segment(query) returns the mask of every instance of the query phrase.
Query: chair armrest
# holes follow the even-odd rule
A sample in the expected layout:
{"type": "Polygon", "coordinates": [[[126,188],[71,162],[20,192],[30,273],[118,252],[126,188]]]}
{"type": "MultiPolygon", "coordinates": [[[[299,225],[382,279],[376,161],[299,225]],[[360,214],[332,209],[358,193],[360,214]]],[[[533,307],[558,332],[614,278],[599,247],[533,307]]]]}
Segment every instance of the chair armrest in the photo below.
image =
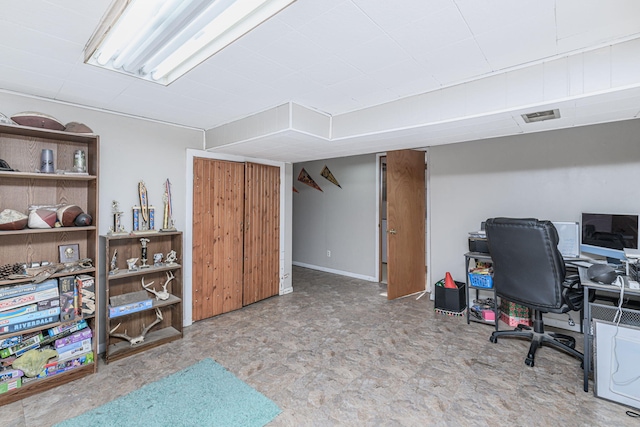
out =
{"type": "Polygon", "coordinates": [[[566,276],[564,282],[563,281],[562,286],[563,288],[572,289],[577,289],[581,288],[581,285],[579,275],[568,275],[570,276],[566,276]]]}
{"type": "Polygon", "coordinates": [[[571,276],[566,276],[564,281],[562,284],[562,295],[565,303],[569,306],[570,310],[574,311],[578,311],[582,310],[584,301],[583,300],[583,290],[580,282],[579,275],[569,275],[571,276]]]}

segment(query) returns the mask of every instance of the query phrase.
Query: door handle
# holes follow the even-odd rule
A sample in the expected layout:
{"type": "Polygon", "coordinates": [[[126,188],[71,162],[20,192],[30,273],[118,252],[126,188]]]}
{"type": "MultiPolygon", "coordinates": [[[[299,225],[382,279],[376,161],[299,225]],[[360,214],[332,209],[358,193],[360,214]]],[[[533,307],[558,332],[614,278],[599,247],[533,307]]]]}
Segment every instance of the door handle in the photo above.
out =
{"type": "Polygon", "coordinates": [[[387,231],[389,234],[395,234],[393,235],[397,234],[397,233],[395,229],[391,229],[387,231]]]}

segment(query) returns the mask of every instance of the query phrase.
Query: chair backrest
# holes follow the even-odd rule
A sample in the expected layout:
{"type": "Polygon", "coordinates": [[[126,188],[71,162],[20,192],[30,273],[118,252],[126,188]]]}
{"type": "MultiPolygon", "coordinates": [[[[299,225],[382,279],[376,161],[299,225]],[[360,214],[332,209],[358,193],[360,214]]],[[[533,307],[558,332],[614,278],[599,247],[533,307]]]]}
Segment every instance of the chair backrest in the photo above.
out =
{"type": "Polygon", "coordinates": [[[498,295],[508,300],[543,312],[556,311],[563,306],[562,285],[565,278],[565,265],[561,254],[557,247],[558,235],[554,225],[549,221],[540,221],[535,219],[493,218],[486,221],[486,230],[489,249],[493,263],[494,275],[494,284],[498,295]]]}

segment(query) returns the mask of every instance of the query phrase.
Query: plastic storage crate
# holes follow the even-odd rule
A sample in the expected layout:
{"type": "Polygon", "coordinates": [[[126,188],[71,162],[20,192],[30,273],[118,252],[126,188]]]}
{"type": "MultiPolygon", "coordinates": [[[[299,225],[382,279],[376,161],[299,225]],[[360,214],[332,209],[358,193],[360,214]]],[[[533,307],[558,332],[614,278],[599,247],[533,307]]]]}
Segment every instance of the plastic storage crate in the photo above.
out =
{"type": "Polygon", "coordinates": [[[471,287],[482,288],[493,288],[493,279],[491,275],[483,274],[479,274],[469,273],[469,283],[471,287]]]}

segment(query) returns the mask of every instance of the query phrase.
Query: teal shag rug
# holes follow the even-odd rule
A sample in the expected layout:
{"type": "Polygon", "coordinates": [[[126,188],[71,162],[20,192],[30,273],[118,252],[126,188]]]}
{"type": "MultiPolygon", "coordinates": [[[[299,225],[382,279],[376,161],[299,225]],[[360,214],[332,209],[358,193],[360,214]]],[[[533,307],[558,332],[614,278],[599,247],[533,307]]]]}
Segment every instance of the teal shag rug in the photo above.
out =
{"type": "Polygon", "coordinates": [[[235,427],[244,426],[250,427],[265,426],[282,411],[276,404],[242,381],[212,359],[207,358],[187,368],[141,388],[81,415],[58,424],[55,427],[146,426],[231,426],[235,427]]]}

